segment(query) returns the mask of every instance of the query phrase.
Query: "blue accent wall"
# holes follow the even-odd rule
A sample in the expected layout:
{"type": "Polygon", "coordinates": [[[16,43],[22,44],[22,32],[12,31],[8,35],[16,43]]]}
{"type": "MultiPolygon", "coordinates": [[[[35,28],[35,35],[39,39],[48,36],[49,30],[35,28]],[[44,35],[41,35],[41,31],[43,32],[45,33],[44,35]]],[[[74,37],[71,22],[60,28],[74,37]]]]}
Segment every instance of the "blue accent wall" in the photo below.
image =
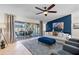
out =
{"type": "Polygon", "coordinates": [[[63,32],[66,33],[71,34],[71,15],[67,15],[67,16],[62,17],[51,21],[47,22],[46,27],[46,32],[52,32],[53,28],[53,23],[60,22],[64,22],[64,27],[63,32]]]}

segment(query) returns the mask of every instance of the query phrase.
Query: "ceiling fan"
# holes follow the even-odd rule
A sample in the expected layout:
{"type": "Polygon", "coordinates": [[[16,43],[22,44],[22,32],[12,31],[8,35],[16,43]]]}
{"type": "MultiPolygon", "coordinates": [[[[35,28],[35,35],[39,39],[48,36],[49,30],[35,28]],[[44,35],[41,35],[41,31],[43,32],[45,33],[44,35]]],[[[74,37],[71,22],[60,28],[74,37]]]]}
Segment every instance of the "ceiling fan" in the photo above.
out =
{"type": "Polygon", "coordinates": [[[52,5],[47,8],[48,7],[44,7],[44,9],[38,8],[40,7],[34,7],[37,9],[43,12],[36,13],[36,15],[42,14],[43,13],[46,17],[48,13],[57,13],[57,11],[50,11],[50,9],[52,9],[55,5],[56,4],[52,4],[52,5]]]}

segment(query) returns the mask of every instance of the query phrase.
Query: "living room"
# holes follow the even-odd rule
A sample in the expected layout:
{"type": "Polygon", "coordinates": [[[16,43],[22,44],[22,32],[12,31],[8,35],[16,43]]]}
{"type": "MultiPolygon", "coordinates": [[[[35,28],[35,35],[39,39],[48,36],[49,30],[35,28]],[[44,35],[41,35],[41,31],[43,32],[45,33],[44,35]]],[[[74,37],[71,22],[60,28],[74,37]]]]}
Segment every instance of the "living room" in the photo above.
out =
{"type": "MultiPolygon", "coordinates": [[[[79,51],[79,43],[76,43],[79,42],[79,34],[78,36],[79,28],[79,21],[78,23],[79,15],[79,9],[78,4],[4,4],[0,5],[0,15],[1,33],[3,34],[1,38],[1,42],[6,43],[5,44],[5,48],[3,43],[2,48],[0,52],[5,55],[8,54],[15,55],[16,53],[16,55],[20,54],[27,55],[31,54],[32,55],[55,55],[53,54],[58,55],[56,54],[61,55],[59,54],[63,55],[70,54],[68,55],[75,54],[79,54],[79,53],[75,53],[79,51]],[[54,5],[51,9],[51,11],[55,11],[51,13],[46,13],[45,14],[43,10],[42,14],[36,15],[37,14],[42,10],[36,10],[39,9],[35,7],[38,7],[42,9],[47,8],[51,6],[54,5]],[[66,47],[66,51],[63,52],[62,46],[64,45],[68,46],[66,47]],[[40,38],[43,37],[44,41],[40,40],[39,37],[40,38]],[[56,44],[52,45],[51,45],[53,41],[55,43],[56,40],[56,44]],[[74,49],[75,52],[71,52],[70,50],[73,49],[74,49]],[[56,39],[52,41],[51,40],[51,38],[56,39]],[[50,44],[48,39],[50,39],[50,41],[51,43],[50,44]],[[66,40],[67,41],[66,43],[68,44],[65,44],[65,42],[66,40]],[[17,50],[15,46],[19,47],[17,48],[17,50]],[[45,40],[46,38],[48,41],[45,40]],[[13,50],[9,49],[12,48],[13,50]],[[71,39],[71,41],[68,40],[71,39]],[[16,51],[14,50],[15,48],[16,50],[16,51]],[[39,39],[39,40],[35,40],[38,39],[39,39]],[[48,44],[50,45],[45,45],[48,44]],[[21,48],[23,49],[18,49],[21,48]],[[23,51],[26,50],[28,51],[23,51]],[[74,42],[75,40],[75,44],[74,42]],[[17,42],[17,46],[16,44],[17,42]],[[68,48],[69,50],[67,50],[68,48]],[[46,14],[48,15],[45,15],[46,14]],[[58,28],[55,28],[56,27],[58,28]],[[3,41],[4,39],[4,42],[3,41]],[[77,39],[77,42],[76,41],[77,39]],[[43,44],[44,43],[46,44],[43,44]],[[61,53],[58,53],[59,52],[61,53]]],[[[48,12],[47,10],[44,11],[48,12]]]]}

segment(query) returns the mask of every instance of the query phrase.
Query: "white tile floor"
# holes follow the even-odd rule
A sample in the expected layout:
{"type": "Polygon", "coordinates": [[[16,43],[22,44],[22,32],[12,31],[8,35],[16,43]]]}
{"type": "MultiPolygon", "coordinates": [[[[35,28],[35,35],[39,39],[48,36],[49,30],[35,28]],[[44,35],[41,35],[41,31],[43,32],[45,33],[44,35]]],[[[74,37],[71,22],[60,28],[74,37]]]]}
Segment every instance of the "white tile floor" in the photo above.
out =
{"type": "Polygon", "coordinates": [[[27,50],[29,49],[26,49],[18,40],[16,43],[10,44],[5,48],[4,49],[0,49],[0,55],[31,55],[31,53],[27,50]]]}

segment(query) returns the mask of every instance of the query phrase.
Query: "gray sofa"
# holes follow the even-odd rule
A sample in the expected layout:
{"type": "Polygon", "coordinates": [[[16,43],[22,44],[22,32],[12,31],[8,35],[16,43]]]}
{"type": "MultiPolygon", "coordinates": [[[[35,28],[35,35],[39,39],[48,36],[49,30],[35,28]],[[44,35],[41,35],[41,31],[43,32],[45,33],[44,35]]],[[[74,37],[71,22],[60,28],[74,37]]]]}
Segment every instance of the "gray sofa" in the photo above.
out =
{"type": "Polygon", "coordinates": [[[73,55],[71,54],[75,55],[79,55],[79,39],[78,39],[73,38],[69,39],[69,41],[67,41],[66,40],[65,45],[63,45],[63,50],[59,51],[58,54],[63,55],[73,55]]]}
{"type": "Polygon", "coordinates": [[[70,41],[66,41],[65,43],[71,45],[79,48],[79,43],[70,41]]]}
{"type": "Polygon", "coordinates": [[[70,38],[68,42],[67,40],[63,46],[63,49],[59,51],[56,53],[51,53],[51,55],[79,55],[79,39],[71,38],[71,40],[70,38]]]}
{"type": "Polygon", "coordinates": [[[56,54],[63,55],[79,55],[79,48],[76,47],[71,45],[66,44],[66,45],[63,46],[63,50],[58,51],[58,53],[56,54]]]}
{"type": "Polygon", "coordinates": [[[73,38],[71,38],[68,40],[74,42],[79,43],[79,39],[73,38]]]}

